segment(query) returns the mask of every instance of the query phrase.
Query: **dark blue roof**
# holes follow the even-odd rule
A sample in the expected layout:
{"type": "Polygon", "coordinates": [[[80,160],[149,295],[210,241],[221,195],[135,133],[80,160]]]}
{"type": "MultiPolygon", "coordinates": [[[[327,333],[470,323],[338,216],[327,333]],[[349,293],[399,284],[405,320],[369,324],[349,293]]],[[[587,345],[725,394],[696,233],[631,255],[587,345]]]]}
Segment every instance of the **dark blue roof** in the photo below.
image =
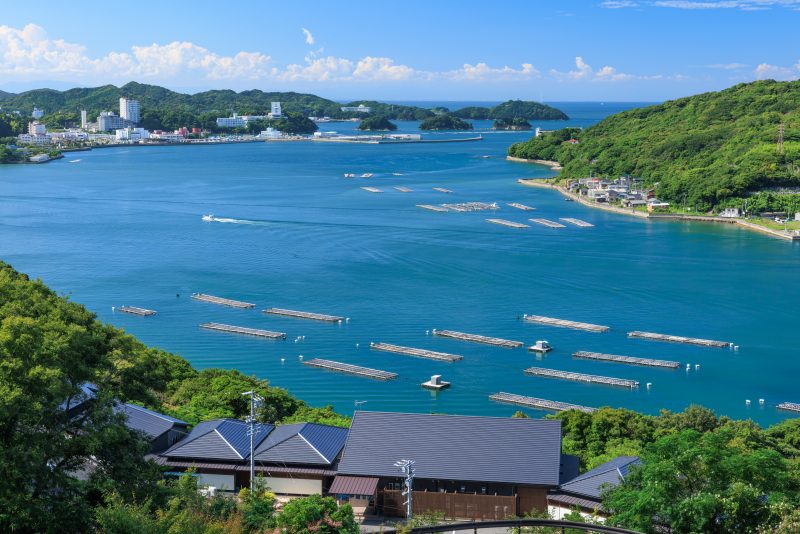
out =
{"type": "Polygon", "coordinates": [[[591,470],[576,477],[560,486],[560,491],[566,492],[595,499],[599,499],[604,489],[618,485],[628,474],[630,467],[639,463],[638,457],[630,456],[619,456],[591,470]]]}
{"type": "MultiPolygon", "coordinates": [[[[203,422],[194,427],[188,436],[163,453],[166,457],[187,458],[202,460],[242,460],[249,457],[250,438],[248,434],[248,423],[240,420],[230,419],[218,419],[203,422]]],[[[254,441],[254,447],[258,447],[261,442],[267,437],[274,427],[268,424],[256,423],[254,427],[256,431],[254,441]]]]}
{"type": "Polygon", "coordinates": [[[381,477],[398,477],[402,474],[394,464],[401,459],[416,460],[415,469],[417,478],[550,486],[558,486],[561,445],[561,423],[557,420],[440,415],[357,411],[354,416],[338,469],[341,474],[381,477]]]}
{"type": "Polygon", "coordinates": [[[344,445],[349,429],[313,423],[298,423],[279,426],[259,445],[254,454],[254,458],[259,461],[266,462],[304,464],[321,464],[328,465],[334,462],[344,445]]]}
{"type": "Polygon", "coordinates": [[[126,426],[131,429],[140,431],[146,434],[152,440],[162,435],[166,432],[176,427],[186,432],[188,425],[185,421],[132,404],[128,403],[119,405],[114,409],[118,412],[126,415],[126,426]]]}
{"type": "Polygon", "coordinates": [[[95,384],[87,382],[79,386],[80,391],[69,400],[64,400],[60,405],[60,409],[68,412],[77,410],[79,408],[86,402],[95,398],[99,389],[95,384]]]}

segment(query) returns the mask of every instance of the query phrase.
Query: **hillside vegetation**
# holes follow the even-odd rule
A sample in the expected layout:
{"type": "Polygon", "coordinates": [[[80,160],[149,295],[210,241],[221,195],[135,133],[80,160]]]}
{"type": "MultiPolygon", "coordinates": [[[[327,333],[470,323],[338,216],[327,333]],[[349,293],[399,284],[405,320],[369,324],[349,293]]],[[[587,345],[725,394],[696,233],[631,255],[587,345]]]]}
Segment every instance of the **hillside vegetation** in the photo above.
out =
{"type": "Polygon", "coordinates": [[[459,118],[476,120],[497,119],[558,120],[566,120],[569,118],[565,113],[558,109],[538,102],[517,100],[510,100],[493,107],[469,106],[452,112],[451,114],[459,118]]]}
{"type": "Polygon", "coordinates": [[[509,155],[522,158],[556,160],[563,165],[562,178],[577,178],[589,176],[614,177],[626,174],[643,178],[646,184],[654,186],[660,198],[705,210],[716,206],[735,204],[734,200],[751,194],[756,191],[800,186],[800,82],[779,82],[767,80],[738,85],[719,92],[712,92],[618,113],[583,131],[556,132],[510,146],[509,155]],[[778,130],[784,124],[784,153],[777,150],[778,130]],[[580,141],[576,144],[564,143],[572,136],[580,141]]]}
{"type": "Polygon", "coordinates": [[[469,130],[473,129],[472,124],[457,117],[447,114],[442,114],[426,119],[420,123],[420,130],[469,130]]]}

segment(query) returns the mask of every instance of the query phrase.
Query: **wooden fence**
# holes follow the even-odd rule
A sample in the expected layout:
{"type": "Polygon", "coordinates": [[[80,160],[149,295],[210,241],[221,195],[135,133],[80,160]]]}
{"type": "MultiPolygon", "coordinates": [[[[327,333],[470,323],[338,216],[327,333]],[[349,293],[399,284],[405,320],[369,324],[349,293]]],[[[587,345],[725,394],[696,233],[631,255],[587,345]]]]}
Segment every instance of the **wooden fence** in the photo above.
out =
{"type": "MultiPolygon", "coordinates": [[[[446,519],[500,520],[517,517],[517,497],[475,494],[413,491],[412,512],[416,515],[428,512],[443,512],[446,519]]],[[[403,503],[405,499],[400,490],[381,490],[384,515],[405,517],[405,507],[403,503]]]]}

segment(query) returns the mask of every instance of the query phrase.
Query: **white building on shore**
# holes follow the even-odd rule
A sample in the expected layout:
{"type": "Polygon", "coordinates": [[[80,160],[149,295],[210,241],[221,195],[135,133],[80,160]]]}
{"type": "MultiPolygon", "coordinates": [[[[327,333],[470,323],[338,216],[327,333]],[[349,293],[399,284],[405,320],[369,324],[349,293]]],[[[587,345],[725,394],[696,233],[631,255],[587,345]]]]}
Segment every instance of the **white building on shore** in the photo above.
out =
{"type": "Polygon", "coordinates": [[[37,107],[34,107],[31,117],[32,116],[33,119],[39,119],[43,117],[45,112],[37,107]]]}
{"type": "Polygon", "coordinates": [[[361,104],[357,105],[359,106],[345,106],[341,107],[341,111],[345,112],[349,112],[370,113],[371,111],[371,107],[361,104]]]}
{"type": "Polygon", "coordinates": [[[277,119],[282,117],[282,113],[281,104],[280,102],[271,102],[271,111],[269,115],[271,119],[277,119]]]}
{"type": "Polygon", "coordinates": [[[117,141],[123,141],[136,142],[149,139],[150,137],[150,132],[143,128],[138,128],[128,127],[123,129],[116,129],[115,136],[117,141]]]}
{"type": "Polygon", "coordinates": [[[119,108],[120,106],[119,114],[121,118],[131,122],[131,123],[136,124],[140,121],[140,105],[138,101],[125,97],[121,97],[119,101],[119,108]]]}

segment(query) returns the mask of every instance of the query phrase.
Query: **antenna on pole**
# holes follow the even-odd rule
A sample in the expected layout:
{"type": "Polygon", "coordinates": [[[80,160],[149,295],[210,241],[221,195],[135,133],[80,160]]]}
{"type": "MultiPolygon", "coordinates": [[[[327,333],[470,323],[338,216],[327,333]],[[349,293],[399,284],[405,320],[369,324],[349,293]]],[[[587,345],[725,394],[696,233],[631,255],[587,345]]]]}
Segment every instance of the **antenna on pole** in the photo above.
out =
{"type": "Polygon", "coordinates": [[[413,460],[402,459],[393,464],[397,467],[405,474],[404,488],[402,494],[408,499],[403,503],[406,507],[406,516],[409,520],[412,516],[413,479],[415,471],[413,467],[416,462],[413,460]]]}
{"type": "Polygon", "coordinates": [[[785,127],[782,122],[778,127],[778,133],[777,150],[778,154],[784,154],[784,139],[785,127]]]}
{"type": "Polygon", "coordinates": [[[254,448],[254,436],[262,431],[262,427],[255,428],[255,407],[263,402],[264,398],[260,396],[253,390],[242,393],[243,396],[250,396],[250,415],[246,419],[248,426],[247,432],[250,439],[250,452],[249,456],[250,464],[250,488],[251,492],[255,490],[254,448]]]}

